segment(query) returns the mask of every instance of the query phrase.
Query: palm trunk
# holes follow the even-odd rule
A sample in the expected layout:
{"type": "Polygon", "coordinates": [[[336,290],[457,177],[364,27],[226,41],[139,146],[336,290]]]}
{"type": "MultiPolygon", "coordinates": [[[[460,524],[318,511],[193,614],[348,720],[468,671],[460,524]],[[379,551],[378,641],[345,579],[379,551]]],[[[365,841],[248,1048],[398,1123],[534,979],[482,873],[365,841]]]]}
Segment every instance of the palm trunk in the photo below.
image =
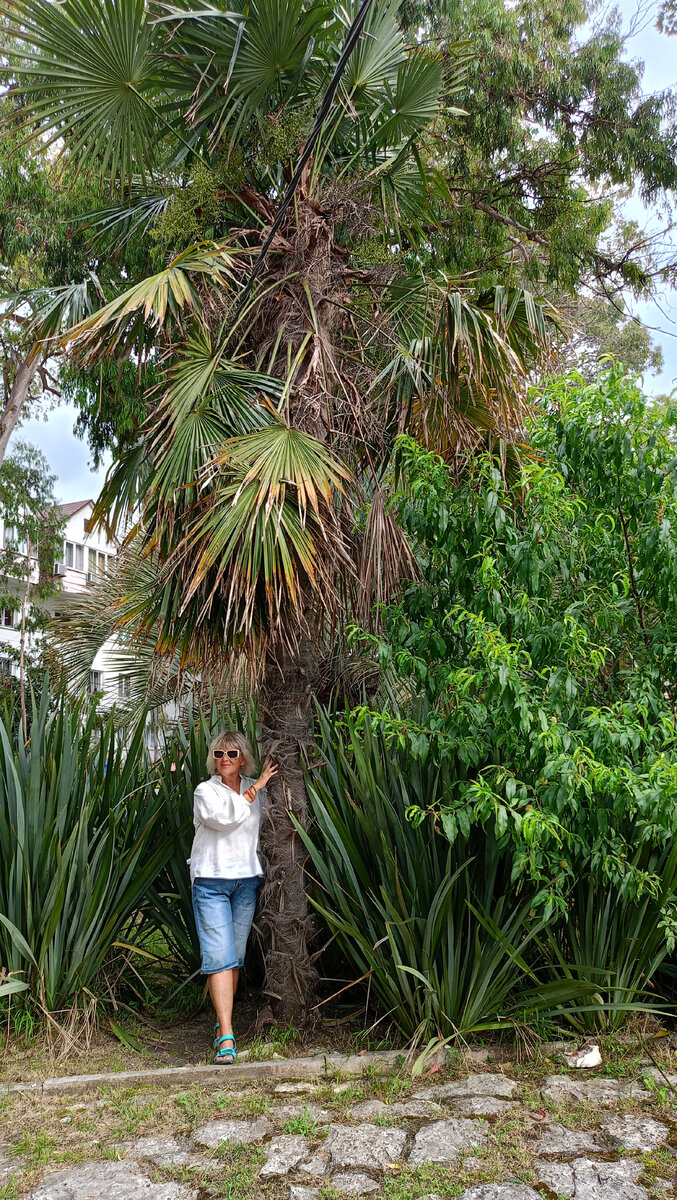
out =
{"type": "Polygon", "coordinates": [[[261,715],[265,742],[280,764],[279,776],[269,784],[270,808],[261,828],[261,845],[268,867],[262,894],[260,921],[266,933],[265,974],[264,990],[269,997],[276,1021],[302,1027],[310,1022],[318,978],[308,948],[313,926],[305,890],[304,864],[308,856],[290,817],[291,813],[304,828],[307,822],[307,799],[301,757],[312,752],[312,708],[317,672],[317,648],[309,639],[302,641],[295,654],[281,653],[276,661],[267,660],[264,673],[261,715]]]}

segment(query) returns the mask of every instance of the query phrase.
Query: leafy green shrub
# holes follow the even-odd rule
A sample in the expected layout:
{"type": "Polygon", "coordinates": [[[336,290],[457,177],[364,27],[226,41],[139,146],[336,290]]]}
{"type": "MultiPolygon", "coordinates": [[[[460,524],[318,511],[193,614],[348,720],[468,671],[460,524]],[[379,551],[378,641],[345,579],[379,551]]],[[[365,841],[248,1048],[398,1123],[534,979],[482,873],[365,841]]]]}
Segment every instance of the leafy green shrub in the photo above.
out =
{"type": "Polygon", "coordinates": [[[477,826],[492,830],[500,848],[510,854],[514,878],[530,879],[545,901],[544,916],[566,912],[568,895],[579,879],[591,877],[630,900],[660,894],[659,923],[670,947],[677,931],[677,898],[673,886],[664,889],[656,857],[637,858],[639,847],[660,851],[677,833],[677,463],[672,412],[649,407],[632,380],[613,370],[589,387],[576,378],[554,381],[543,393],[532,439],[540,457],[524,466],[517,490],[508,486],[495,460],[474,461],[460,480],[439,459],[406,440],[401,443],[402,488],[398,501],[401,519],[416,552],[422,575],[384,610],[385,634],[371,643],[403,701],[400,709],[362,710],[361,720],[383,730],[387,744],[403,746],[418,761],[445,765],[451,784],[442,795],[413,797],[410,817],[433,811],[451,843],[477,826]]]}
{"type": "Polygon", "coordinates": [[[474,459],[459,473],[406,438],[400,441],[399,515],[421,571],[383,611],[382,635],[353,634],[381,666],[381,701],[357,709],[338,734],[324,721],[320,742],[327,766],[315,774],[310,790],[317,825],[306,840],[322,891],[315,900],[357,972],[367,975],[382,1004],[405,1032],[496,1027],[507,1018],[550,1014],[584,1029],[616,1028],[632,1009],[661,1006],[649,984],[677,935],[677,874],[673,847],[677,825],[677,465],[673,411],[650,407],[632,380],[611,369],[592,386],[577,378],[551,381],[541,396],[531,439],[538,455],[525,463],[516,487],[510,484],[497,458],[474,459]]]}
{"type": "Polygon", "coordinates": [[[39,705],[33,706],[30,743],[13,750],[5,727],[0,721],[0,962],[18,979],[28,983],[27,995],[48,1013],[66,1009],[95,987],[96,977],[112,947],[172,849],[164,828],[164,804],[152,787],[143,749],[144,723],[139,724],[124,745],[115,731],[113,721],[62,696],[50,714],[48,688],[44,687],[39,705]]]}
{"type": "Polygon", "coordinates": [[[512,884],[510,856],[498,849],[494,836],[475,829],[467,839],[459,835],[451,846],[430,817],[416,823],[406,819],[407,809],[424,795],[432,806],[442,801],[451,783],[445,765],[418,761],[367,726],[358,731],[349,716],[341,723],[320,713],[320,743],[324,764],[308,783],[310,803],[315,822],[310,834],[298,829],[308,849],[319,888],[312,899],[359,977],[367,978],[381,1010],[405,1035],[420,1040],[508,1027],[524,1011],[548,1013],[589,989],[585,983],[566,979],[548,986],[527,962],[533,941],[545,928],[534,916],[534,889],[512,884]]]}

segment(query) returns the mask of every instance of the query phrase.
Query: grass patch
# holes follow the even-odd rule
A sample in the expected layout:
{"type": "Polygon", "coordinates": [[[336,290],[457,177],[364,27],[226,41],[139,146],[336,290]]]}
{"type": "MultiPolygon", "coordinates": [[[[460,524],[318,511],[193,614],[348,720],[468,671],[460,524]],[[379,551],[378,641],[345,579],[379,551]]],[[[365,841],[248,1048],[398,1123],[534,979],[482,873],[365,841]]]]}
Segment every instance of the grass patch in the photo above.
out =
{"type": "Polygon", "coordinates": [[[52,1137],[42,1130],[26,1133],[22,1138],[11,1146],[10,1150],[13,1155],[23,1159],[25,1170],[30,1171],[49,1162],[52,1158],[56,1143],[52,1137]]]}
{"type": "Polygon", "coordinates": [[[226,1142],[218,1151],[220,1159],[224,1162],[225,1174],[218,1184],[216,1194],[226,1200],[256,1200],[269,1194],[269,1189],[258,1178],[259,1167],[265,1160],[265,1156],[260,1149],[226,1142]]]}
{"type": "Polygon", "coordinates": [[[123,1137],[131,1136],[137,1133],[142,1125],[154,1116],[159,1102],[155,1099],[149,1099],[147,1103],[138,1103],[142,1095],[131,1090],[121,1094],[110,1089],[101,1088],[102,1096],[117,1115],[116,1128],[116,1136],[123,1137]]]}
{"type": "Polygon", "coordinates": [[[249,1098],[243,1101],[239,1109],[243,1116],[254,1117],[264,1115],[270,1111],[271,1107],[271,1102],[269,1098],[261,1095],[249,1098]]]}
{"type": "Polygon", "coordinates": [[[265,1038],[260,1036],[253,1039],[251,1043],[245,1048],[249,1061],[264,1061],[276,1054],[282,1055],[286,1057],[289,1050],[294,1044],[302,1045],[302,1036],[292,1024],[281,1028],[274,1027],[269,1030],[265,1038]]]}
{"type": "Polygon", "coordinates": [[[300,1134],[307,1137],[313,1137],[317,1135],[317,1126],[310,1112],[306,1108],[302,1114],[291,1118],[282,1126],[282,1132],[292,1134],[300,1134]]]}
{"type": "Polygon", "coordinates": [[[450,1168],[432,1164],[424,1164],[417,1168],[406,1167],[396,1174],[388,1176],[384,1181],[383,1190],[383,1200],[411,1200],[424,1194],[432,1192],[444,1197],[459,1196],[462,1190],[462,1186],[458,1178],[450,1168]]]}

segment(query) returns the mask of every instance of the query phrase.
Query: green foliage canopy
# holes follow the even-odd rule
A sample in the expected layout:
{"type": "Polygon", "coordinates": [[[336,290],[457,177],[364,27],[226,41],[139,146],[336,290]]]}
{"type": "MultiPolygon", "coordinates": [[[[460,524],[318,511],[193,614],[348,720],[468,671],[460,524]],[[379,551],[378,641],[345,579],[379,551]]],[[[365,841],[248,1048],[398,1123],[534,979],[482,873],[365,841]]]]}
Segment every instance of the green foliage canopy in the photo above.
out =
{"type": "MultiPolygon", "coordinates": [[[[537,396],[532,436],[536,456],[523,469],[518,499],[489,458],[471,465],[459,481],[440,460],[406,439],[401,442],[399,516],[417,551],[421,579],[405,588],[400,601],[384,608],[385,634],[371,642],[400,707],[364,708],[360,716],[423,762],[429,759],[455,767],[445,796],[432,807],[450,842],[477,823],[494,831],[500,847],[511,847],[514,879],[526,874],[543,887],[547,913],[557,906],[583,871],[599,872],[625,895],[661,894],[658,878],[639,864],[643,848],[660,847],[677,832],[677,785],[675,697],[677,682],[677,458],[674,441],[675,411],[653,411],[633,380],[612,369],[591,386],[576,377],[554,380],[537,396]]],[[[662,896],[662,918],[672,943],[677,931],[675,896],[662,896]]],[[[407,815],[417,822],[429,808],[427,796],[414,799],[407,815]]]]}

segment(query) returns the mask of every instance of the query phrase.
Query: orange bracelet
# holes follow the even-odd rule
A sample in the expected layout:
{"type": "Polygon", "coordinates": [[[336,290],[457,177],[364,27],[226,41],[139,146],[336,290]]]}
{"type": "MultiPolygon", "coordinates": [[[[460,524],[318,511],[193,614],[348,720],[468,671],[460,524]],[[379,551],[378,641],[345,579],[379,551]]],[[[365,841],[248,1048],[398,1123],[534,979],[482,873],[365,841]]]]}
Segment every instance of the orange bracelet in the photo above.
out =
{"type": "Polygon", "coordinates": [[[249,803],[252,804],[256,797],[256,793],[253,788],[249,788],[244,791],[244,796],[249,798],[249,803]]]}

